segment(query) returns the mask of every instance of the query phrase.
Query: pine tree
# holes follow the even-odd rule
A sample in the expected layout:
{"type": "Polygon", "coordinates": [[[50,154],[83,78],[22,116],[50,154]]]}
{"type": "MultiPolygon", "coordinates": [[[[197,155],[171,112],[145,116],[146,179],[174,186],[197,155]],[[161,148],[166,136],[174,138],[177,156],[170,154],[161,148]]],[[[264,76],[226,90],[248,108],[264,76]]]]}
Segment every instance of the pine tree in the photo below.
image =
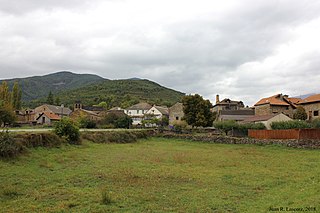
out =
{"type": "Polygon", "coordinates": [[[21,109],[21,98],[22,92],[20,88],[19,87],[18,82],[15,82],[12,90],[12,102],[13,108],[17,110],[20,109],[21,109]]]}
{"type": "Polygon", "coordinates": [[[47,98],[47,103],[51,105],[55,104],[54,103],[54,97],[51,91],[50,91],[47,98]]]}
{"type": "Polygon", "coordinates": [[[8,85],[6,81],[3,81],[0,89],[0,98],[3,102],[3,104],[8,105],[12,104],[11,103],[11,95],[9,91],[8,85]]]}
{"type": "Polygon", "coordinates": [[[59,97],[56,97],[55,102],[56,105],[59,106],[60,106],[61,102],[59,97]]]}

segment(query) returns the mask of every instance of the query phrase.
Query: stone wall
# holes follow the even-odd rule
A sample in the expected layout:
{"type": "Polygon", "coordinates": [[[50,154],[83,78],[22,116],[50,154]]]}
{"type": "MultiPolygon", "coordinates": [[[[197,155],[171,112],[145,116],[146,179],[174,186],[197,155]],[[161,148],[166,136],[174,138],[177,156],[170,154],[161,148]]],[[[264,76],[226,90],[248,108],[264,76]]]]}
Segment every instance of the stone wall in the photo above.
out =
{"type": "Polygon", "coordinates": [[[319,111],[320,114],[320,103],[310,103],[308,104],[304,104],[302,105],[301,103],[301,105],[305,110],[308,116],[308,120],[313,120],[317,118],[320,118],[319,114],[318,116],[314,116],[314,111],[319,111]]]}
{"type": "Polygon", "coordinates": [[[255,106],[255,115],[268,115],[281,113],[281,112],[287,115],[291,118],[293,117],[294,108],[293,110],[292,106],[279,106],[267,104],[263,104],[265,105],[261,105],[255,106]]]}
{"type": "Polygon", "coordinates": [[[168,133],[164,133],[162,134],[158,134],[157,137],[183,139],[195,141],[214,143],[229,144],[246,144],[269,145],[274,144],[279,145],[283,145],[289,147],[297,148],[320,149],[320,140],[302,140],[290,139],[286,140],[266,139],[255,139],[246,137],[240,138],[234,137],[230,137],[219,135],[209,134],[203,135],[181,134],[168,133]]]}

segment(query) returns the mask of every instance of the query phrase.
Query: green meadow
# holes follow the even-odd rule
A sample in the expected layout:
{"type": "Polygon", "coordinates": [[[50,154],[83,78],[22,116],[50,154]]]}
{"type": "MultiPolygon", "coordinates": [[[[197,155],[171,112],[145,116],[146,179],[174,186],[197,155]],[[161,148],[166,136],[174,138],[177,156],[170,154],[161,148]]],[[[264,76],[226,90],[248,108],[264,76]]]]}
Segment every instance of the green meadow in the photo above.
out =
{"type": "Polygon", "coordinates": [[[0,212],[274,212],[278,208],[302,208],[311,212],[320,211],[320,150],[311,150],[295,149],[282,146],[271,146],[214,144],[159,138],[151,138],[128,144],[98,144],[86,141],[81,145],[64,145],[59,148],[39,148],[31,149],[25,154],[16,159],[8,160],[0,160],[0,212]]]}

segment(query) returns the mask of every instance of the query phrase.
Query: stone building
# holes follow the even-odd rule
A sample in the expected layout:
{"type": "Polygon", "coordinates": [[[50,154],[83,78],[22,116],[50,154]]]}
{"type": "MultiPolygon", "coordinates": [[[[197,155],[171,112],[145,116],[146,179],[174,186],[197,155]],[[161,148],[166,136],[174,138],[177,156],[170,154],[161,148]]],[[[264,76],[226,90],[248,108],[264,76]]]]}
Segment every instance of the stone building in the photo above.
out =
{"type": "Polygon", "coordinates": [[[263,98],[257,102],[254,106],[255,111],[255,115],[270,115],[275,114],[282,113],[290,117],[291,118],[293,118],[293,114],[295,109],[296,109],[298,103],[302,101],[302,99],[296,98],[290,98],[286,95],[278,94],[270,97],[264,98],[263,98]]]}
{"type": "Polygon", "coordinates": [[[170,107],[169,110],[169,125],[172,126],[176,123],[182,122],[182,119],[184,115],[183,108],[183,104],[178,102],[177,103],[170,107]]]}
{"type": "Polygon", "coordinates": [[[243,102],[241,101],[236,101],[226,98],[221,101],[219,99],[219,95],[216,95],[216,103],[213,107],[211,111],[216,113],[216,121],[233,120],[238,121],[242,121],[245,119],[254,115],[254,110],[248,107],[245,107],[243,102]]]}
{"type": "Polygon", "coordinates": [[[303,100],[304,101],[299,102],[299,105],[303,107],[305,110],[308,116],[307,119],[309,120],[313,120],[319,118],[320,118],[319,114],[320,108],[320,94],[316,94],[308,97],[303,100]]]}
{"type": "Polygon", "coordinates": [[[34,110],[35,114],[35,118],[38,118],[40,114],[46,112],[57,115],[61,118],[61,117],[68,116],[70,115],[72,111],[68,108],[63,106],[57,106],[46,104],[39,106],[34,110]]]}

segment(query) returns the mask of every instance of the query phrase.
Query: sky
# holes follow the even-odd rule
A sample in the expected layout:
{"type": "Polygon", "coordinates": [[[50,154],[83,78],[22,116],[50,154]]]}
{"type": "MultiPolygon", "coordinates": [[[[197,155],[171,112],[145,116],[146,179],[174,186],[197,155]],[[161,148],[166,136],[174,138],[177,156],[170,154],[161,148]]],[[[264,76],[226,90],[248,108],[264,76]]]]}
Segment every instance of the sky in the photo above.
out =
{"type": "Polygon", "coordinates": [[[93,73],[109,79],[120,79],[137,77],[149,79],[167,87],[190,94],[197,93],[214,103],[216,94],[220,94],[220,99],[229,98],[242,101],[247,105],[251,106],[261,98],[280,93],[296,96],[311,93],[319,93],[320,67],[320,0],[223,0],[125,0],[28,0],[14,1],[0,0],[0,79],[42,75],[64,70],[79,73],[93,73]]]}

